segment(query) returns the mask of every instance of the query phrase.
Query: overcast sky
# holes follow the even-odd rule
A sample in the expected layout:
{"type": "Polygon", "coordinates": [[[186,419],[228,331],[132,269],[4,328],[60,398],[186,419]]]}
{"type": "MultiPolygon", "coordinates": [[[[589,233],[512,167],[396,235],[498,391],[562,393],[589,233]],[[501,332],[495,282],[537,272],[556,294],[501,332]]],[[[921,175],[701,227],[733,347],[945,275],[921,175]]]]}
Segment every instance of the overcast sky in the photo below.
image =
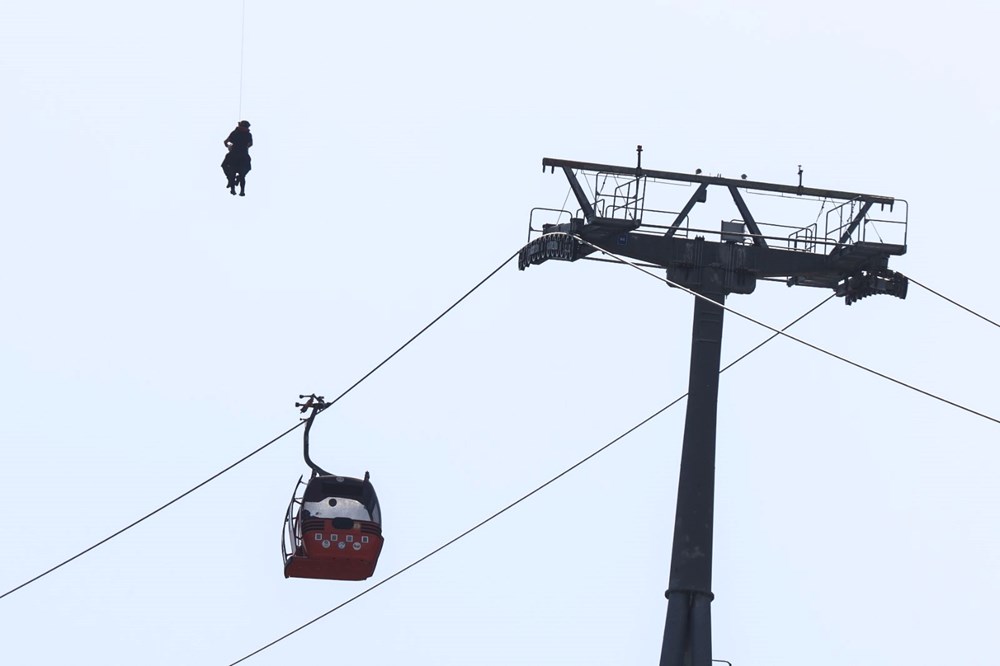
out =
{"type": "MultiPolygon", "coordinates": [[[[35,1],[0,5],[0,285],[3,307],[0,355],[0,594],[95,543],[192,487],[297,423],[299,393],[340,394],[524,244],[531,207],[564,205],[566,178],[540,170],[543,156],[632,166],[639,143],[646,167],[795,184],[800,164],[806,185],[894,196],[909,201],[908,252],[891,266],[994,319],[995,168],[1000,140],[996,78],[998,7],[990,2],[639,2],[247,2],[241,93],[241,2],[35,1]],[[244,199],[224,190],[222,141],[242,117],[253,123],[253,163],[244,199]]],[[[94,552],[0,600],[0,663],[229,664],[401,569],[602,446],[686,390],[692,298],[630,268],[592,262],[550,263],[521,272],[512,264],[316,421],[313,455],[324,468],[354,477],[370,471],[382,502],[386,543],[375,577],[362,584],[283,579],[279,543],[282,516],[303,464],[300,430],[94,552]]],[[[719,407],[713,619],[714,655],[740,666],[994,665],[1000,579],[1000,426],[784,340],[776,340],[722,376],[719,407]]],[[[684,410],[683,402],[563,479],[453,546],[245,663],[284,664],[310,659],[387,664],[652,664],[659,660],[684,410]]],[[[806,340],[996,418],[997,329],[912,284],[909,297],[829,302],[793,329],[806,340]]],[[[780,327],[827,297],[827,291],[762,282],[752,296],[730,296],[728,305],[780,327]]],[[[768,336],[768,331],[727,314],[723,346],[724,363],[768,336]]],[[[808,225],[821,211],[814,201],[784,222],[808,225]]]]}

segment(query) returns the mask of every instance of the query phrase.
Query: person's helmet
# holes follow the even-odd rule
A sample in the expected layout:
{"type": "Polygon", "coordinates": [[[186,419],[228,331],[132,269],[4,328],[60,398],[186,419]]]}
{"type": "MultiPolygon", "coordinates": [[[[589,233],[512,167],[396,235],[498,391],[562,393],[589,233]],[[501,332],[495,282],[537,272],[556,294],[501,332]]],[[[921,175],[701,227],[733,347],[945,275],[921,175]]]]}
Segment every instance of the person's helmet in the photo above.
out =
{"type": "Polygon", "coordinates": [[[241,120],[238,124],[239,127],[248,129],[250,128],[250,124],[249,122],[245,120],[241,120]]]}

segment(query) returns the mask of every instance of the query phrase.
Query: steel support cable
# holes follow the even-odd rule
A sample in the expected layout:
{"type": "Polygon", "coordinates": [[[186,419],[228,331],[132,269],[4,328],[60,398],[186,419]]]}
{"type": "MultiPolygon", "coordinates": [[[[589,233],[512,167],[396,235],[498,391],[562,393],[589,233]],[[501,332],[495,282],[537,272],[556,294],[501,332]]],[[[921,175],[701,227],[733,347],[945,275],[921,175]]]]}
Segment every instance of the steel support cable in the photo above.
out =
{"type": "Polygon", "coordinates": [[[1000,419],[978,411],[951,400],[925,390],[842,356],[778,329],[730,307],[719,303],[686,287],[651,272],[631,261],[597,246],[577,236],[563,232],[552,232],[552,235],[560,235],[567,236],[647,275],[685,292],[697,298],[710,301],[730,313],[772,331],[807,347],[874,375],[911,390],[984,419],[1000,424],[1000,419]]]}
{"type": "MultiPolygon", "coordinates": [[[[609,448],[672,407],[687,397],[688,393],[684,393],[607,443],[547,481],[450,540],[371,586],[327,611],[239,659],[228,666],[234,666],[247,660],[312,625],[411,569],[479,529],[573,471],[609,448]]],[[[773,334],[732,361],[720,370],[720,375],[780,335],[776,330],[773,334]]],[[[832,294],[780,329],[783,331],[796,324],[834,298],[832,294]]]]}
{"type": "Polygon", "coordinates": [[[946,296],[919,282],[907,274],[905,277],[911,282],[946,301],[991,324],[999,328],[1000,328],[1000,324],[946,296]]]}
{"type": "Polygon", "coordinates": [[[415,334],[395,351],[333,400],[326,404],[323,409],[327,409],[337,402],[382,367],[432,326],[449,313],[462,302],[501,270],[519,254],[520,248],[506,259],[450,306],[415,334]]]}
{"type": "MultiPolygon", "coordinates": [[[[131,529],[206,485],[262,451],[303,425],[304,421],[300,422],[233,463],[166,503],[82,551],[32,578],[1,594],[0,600],[55,571],[131,529]]],[[[324,410],[339,401],[393,358],[495,275],[519,254],[515,252],[429,323],[421,329],[387,357],[334,399],[323,407],[324,410]]]]}
{"type": "Polygon", "coordinates": [[[301,426],[302,421],[230,465],[166,503],[80,552],[30,579],[3,593],[0,597],[2,599],[66,565],[136,526],[194,492],[255,455],[301,426]]]}
{"type": "MultiPolygon", "coordinates": [[[[556,220],[557,224],[561,222],[562,218],[563,212],[566,208],[568,200],[572,194],[572,187],[568,187],[566,196],[562,205],[560,209],[559,216],[556,220]]],[[[572,215],[570,215],[570,216],[572,220],[572,215]]]]}

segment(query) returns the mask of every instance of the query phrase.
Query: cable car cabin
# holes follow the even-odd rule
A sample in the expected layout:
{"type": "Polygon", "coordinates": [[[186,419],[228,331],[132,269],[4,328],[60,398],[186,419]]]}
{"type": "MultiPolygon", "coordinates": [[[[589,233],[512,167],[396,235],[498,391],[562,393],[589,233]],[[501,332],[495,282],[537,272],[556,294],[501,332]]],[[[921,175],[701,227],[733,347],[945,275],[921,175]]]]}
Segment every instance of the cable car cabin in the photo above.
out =
{"type": "Polygon", "coordinates": [[[305,485],[300,477],[286,515],[282,544],[285,577],[310,578],[338,580],[365,580],[373,575],[384,541],[381,531],[381,512],[375,491],[366,474],[365,480],[331,475],[315,475],[305,485]],[[297,495],[304,484],[305,489],[301,496],[297,495]]]}

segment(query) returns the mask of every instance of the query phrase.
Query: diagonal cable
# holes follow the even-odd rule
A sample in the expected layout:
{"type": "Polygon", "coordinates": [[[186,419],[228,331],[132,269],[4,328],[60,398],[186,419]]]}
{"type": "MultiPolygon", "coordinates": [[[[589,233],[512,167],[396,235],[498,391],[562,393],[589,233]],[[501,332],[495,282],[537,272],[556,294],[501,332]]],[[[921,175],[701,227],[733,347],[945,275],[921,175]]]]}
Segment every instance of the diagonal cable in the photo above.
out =
{"type": "MultiPolygon", "coordinates": [[[[304,423],[300,422],[238,460],[176,497],[131,523],[80,552],[0,595],[2,599],[55,571],[131,529],[206,485],[262,451],[292,432],[304,423]]],[[[324,410],[344,397],[393,358],[467,298],[517,256],[515,252],[457,300],[393,352],[333,400],[324,406],[324,410]]]]}
{"type": "Polygon", "coordinates": [[[214,480],[265,449],[302,425],[300,422],[243,457],[166,503],[80,552],[45,571],[7,591],[0,595],[0,600],[66,565],[136,526],[160,512],[214,480]]]}
{"type": "Polygon", "coordinates": [[[373,368],[338,396],[324,406],[324,410],[336,403],[387,363],[432,326],[449,313],[462,302],[501,270],[520,253],[519,249],[494,269],[486,276],[456,301],[415,334],[381,362],[373,368]]]}
{"type": "Polygon", "coordinates": [[[713,300],[665,277],[661,277],[626,258],[614,254],[575,235],[562,232],[551,232],[551,235],[560,235],[567,236],[647,275],[700,299],[706,300],[732,314],[772,331],[807,347],[871,374],[984,419],[1000,424],[1000,419],[989,415],[925,390],[818,346],[774,327],[737,310],[713,300]]]}
{"type": "Polygon", "coordinates": [[[981,319],[997,327],[1000,327],[998,323],[964,305],[963,305],[952,299],[919,282],[907,274],[906,278],[911,282],[917,285],[931,293],[981,319]]]}

